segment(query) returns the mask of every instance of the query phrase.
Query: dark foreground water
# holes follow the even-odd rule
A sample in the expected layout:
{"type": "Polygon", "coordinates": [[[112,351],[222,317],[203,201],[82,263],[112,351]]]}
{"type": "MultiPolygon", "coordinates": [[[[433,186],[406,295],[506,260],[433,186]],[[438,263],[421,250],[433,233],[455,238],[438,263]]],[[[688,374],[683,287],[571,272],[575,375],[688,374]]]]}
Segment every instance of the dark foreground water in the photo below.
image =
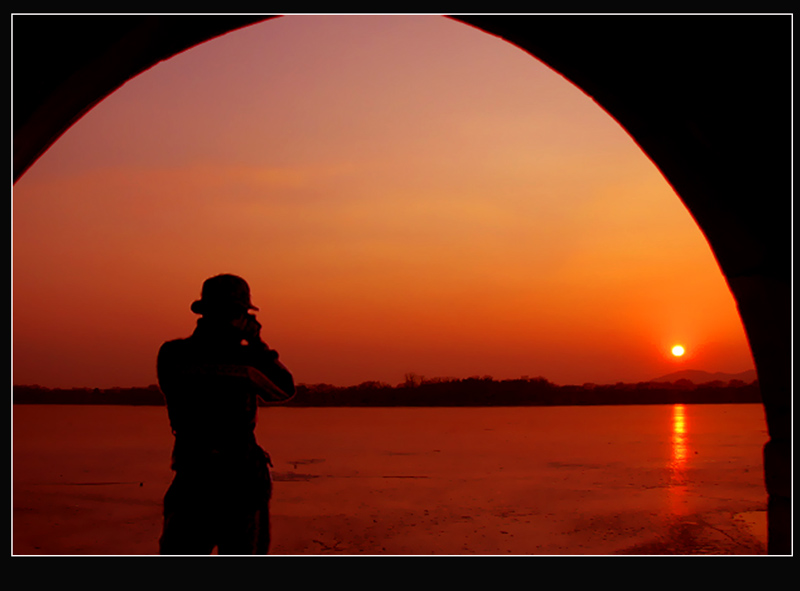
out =
{"type": "MultiPolygon", "coordinates": [[[[763,484],[761,450],[768,437],[760,404],[566,407],[446,408],[261,408],[257,435],[274,462],[273,554],[480,554],[484,555],[531,554],[588,555],[633,554],[765,554],[766,496],[763,484]]],[[[170,481],[169,458],[172,439],[163,407],[17,405],[13,407],[13,554],[90,554],[135,555],[156,553],[161,522],[161,498],[170,481]]]]}

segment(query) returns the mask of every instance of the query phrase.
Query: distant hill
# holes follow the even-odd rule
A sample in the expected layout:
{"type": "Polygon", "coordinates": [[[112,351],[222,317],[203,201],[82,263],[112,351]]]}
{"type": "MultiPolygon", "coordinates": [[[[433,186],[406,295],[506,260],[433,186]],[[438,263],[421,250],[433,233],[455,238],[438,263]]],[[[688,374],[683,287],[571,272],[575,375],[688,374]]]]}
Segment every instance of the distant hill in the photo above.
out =
{"type": "Polygon", "coordinates": [[[651,380],[651,382],[661,383],[668,382],[675,382],[682,379],[688,380],[696,384],[702,384],[717,381],[728,382],[731,380],[740,380],[746,383],[751,383],[757,379],[756,370],[749,370],[735,374],[719,372],[712,373],[700,370],[682,370],[684,371],[674,372],[658,378],[651,380]]]}

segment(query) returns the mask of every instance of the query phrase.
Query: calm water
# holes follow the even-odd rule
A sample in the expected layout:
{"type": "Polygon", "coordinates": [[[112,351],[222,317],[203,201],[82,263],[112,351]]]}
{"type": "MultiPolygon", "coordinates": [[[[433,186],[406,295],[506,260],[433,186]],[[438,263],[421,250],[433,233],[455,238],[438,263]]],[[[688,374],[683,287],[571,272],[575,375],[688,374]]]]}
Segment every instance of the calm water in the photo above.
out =
{"type": "MultiPolygon", "coordinates": [[[[763,554],[765,495],[760,452],[768,437],[761,405],[660,405],[654,406],[519,408],[261,408],[256,436],[273,457],[276,484],[273,505],[274,554],[651,554],[690,553],[763,554]]],[[[160,527],[160,500],[171,478],[168,466],[171,441],[165,409],[156,407],[29,406],[14,406],[14,554],[154,554],[160,527]]]]}

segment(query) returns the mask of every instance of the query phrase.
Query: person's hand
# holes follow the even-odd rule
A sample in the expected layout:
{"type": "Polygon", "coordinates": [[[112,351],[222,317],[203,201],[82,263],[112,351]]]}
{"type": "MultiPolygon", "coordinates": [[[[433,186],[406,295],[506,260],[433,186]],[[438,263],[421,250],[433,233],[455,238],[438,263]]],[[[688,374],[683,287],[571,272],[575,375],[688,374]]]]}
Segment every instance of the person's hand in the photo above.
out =
{"type": "Polygon", "coordinates": [[[242,328],[242,337],[249,345],[262,344],[260,333],[262,327],[254,315],[248,313],[245,317],[244,325],[242,328]]]}

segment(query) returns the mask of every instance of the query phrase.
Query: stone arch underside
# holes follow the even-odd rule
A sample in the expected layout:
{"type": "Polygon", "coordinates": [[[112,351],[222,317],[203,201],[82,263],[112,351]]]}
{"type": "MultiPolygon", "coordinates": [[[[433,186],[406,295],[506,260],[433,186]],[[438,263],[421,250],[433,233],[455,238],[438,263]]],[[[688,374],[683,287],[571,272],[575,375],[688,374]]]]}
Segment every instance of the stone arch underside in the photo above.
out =
{"type": "MultiPolygon", "coordinates": [[[[541,16],[474,16],[450,17],[510,42],[539,59],[583,90],[626,129],[673,187],[704,233],[735,298],[753,355],[760,384],[770,438],[764,449],[764,472],[768,501],[768,551],[772,554],[791,554],[791,198],[791,15],[662,17],[541,16]]],[[[130,79],[163,60],[221,34],[271,18],[266,16],[102,16],[66,17],[30,15],[12,18],[14,173],[15,183],[55,140],[93,106],[130,79]]]]}

